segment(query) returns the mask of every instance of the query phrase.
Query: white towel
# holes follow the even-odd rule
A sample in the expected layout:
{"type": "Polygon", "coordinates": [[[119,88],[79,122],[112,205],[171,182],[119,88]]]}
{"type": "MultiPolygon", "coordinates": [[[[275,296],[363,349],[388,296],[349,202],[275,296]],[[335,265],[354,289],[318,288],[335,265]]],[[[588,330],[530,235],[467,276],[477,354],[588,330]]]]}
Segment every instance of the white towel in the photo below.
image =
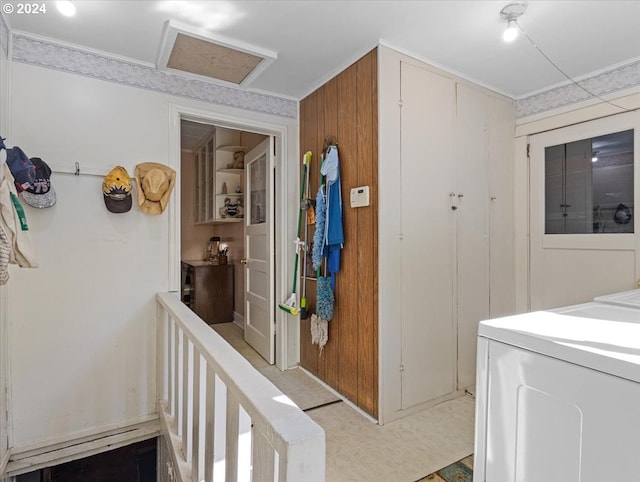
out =
{"type": "MultiPolygon", "coordinates": [[[[0,169],[0,226],[4,231],[9,241],[9,245],[11,250],[9,256],[9,263],[13,264],[17,264],[21,267],[34,268],[38,266],[36,255],[28,228],[24,229],[14,206],[11,196],[17,197],[14,179],[6,162],[2,162],[0,169]]],[[[0,153],[4,154],[0,159],[0,163],[4,156],[6,160],[6,154],[3,149],[0,153]]]]}

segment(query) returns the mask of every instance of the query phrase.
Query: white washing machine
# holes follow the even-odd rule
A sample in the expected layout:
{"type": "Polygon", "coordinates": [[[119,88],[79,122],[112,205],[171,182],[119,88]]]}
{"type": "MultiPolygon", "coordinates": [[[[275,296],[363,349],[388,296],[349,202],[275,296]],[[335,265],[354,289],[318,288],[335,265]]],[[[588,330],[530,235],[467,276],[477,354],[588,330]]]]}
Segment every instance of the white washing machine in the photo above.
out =
{"type": "Polygon", "coordinates": [[[640,298],[636,307],[631,304],[625,304],[621,303],[617,304],[610,302],[603,302],[597,301],[563,307],[550,310],[551,312],[586,318],[623,322],[640,323],[640,298]]]}
{"type": "Polygon", "coordinates": [[[640,308],[640,289],[633,290],[617,293],[596,297],[593,301],[604,303],[632,307],[640,308]]]}
{"type": "Polygon", "coordinates": [[[599,301],[541,312],[537,312],[485,321],[479,324],[474,475],[474,482],[612,482],[638,479],[637,458],[640,454],[640,306],[636,307],[599,301]]]}

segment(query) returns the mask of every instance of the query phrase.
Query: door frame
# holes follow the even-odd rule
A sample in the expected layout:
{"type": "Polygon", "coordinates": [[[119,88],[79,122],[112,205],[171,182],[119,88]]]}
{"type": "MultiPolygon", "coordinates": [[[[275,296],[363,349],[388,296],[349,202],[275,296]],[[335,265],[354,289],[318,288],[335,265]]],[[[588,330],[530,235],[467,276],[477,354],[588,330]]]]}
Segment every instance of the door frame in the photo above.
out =
{"type": "MultiPolygon", "coordinates": [[[[274,232],[275,236],[274,286],[275,305],[287,292],[289,274],[293,268],[294,245],[288,241],[294,237],[295,223],[291,220],[292,214],[291,206],[295,206],[297,193],[296,187],[298,177],[296,157],[298,146],[296,140],[297,119],[278,118],[257,113],[240,111],[219,106],[211,110],[206,110],[179,104],[170,104],[168,145],[170,157],[177,169],[179,179],[181,149],[180,132],[180,120],[187,120],[205,123],[236,130],[247,131],[275,137],[275,145],[277,162],[275,168],[275,190],[273,198],[275,205],[274,232]]],[[[297,364],[299,359],[299,323],[290,323],[286,313],[276,309],[274,315],[276,324],[275,355],[275,364],[281,370],[285,370],[297,364]]],[[[180,181],[174,186],[175,198],[168,206],[169,216],[169,291],[180,291],[180,243],[181,209],[180,181]]]]}

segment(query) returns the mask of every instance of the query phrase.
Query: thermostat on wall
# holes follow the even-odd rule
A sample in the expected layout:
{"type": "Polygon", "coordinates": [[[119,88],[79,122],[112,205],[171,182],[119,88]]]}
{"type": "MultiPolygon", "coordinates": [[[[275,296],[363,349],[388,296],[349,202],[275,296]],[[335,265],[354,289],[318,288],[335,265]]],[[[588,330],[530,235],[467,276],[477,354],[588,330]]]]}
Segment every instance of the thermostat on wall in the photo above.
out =
{"type": "Polygon", "coordinates": [[[360,207],[369,206],[369,186],[362,186],[362,187],[351,188],[350,199],[350,204],[352,208],[356,207],[360,207]]]}

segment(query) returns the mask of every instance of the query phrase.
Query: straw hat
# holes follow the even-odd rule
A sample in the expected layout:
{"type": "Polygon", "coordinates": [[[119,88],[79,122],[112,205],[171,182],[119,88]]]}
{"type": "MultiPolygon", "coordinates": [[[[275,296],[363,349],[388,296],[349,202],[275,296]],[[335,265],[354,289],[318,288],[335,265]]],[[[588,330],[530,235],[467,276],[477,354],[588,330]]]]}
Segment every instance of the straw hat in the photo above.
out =
{"type": "Polygon", "coordinates": [[[169,167],[159,163],[149,162],[138,164],[135,168],[135,178],[138,194],[138,204],[141,211],[147,214],[158,215],[164,212],[170,195],[174,187],[176,174],[174,170],[169,167]]]}

